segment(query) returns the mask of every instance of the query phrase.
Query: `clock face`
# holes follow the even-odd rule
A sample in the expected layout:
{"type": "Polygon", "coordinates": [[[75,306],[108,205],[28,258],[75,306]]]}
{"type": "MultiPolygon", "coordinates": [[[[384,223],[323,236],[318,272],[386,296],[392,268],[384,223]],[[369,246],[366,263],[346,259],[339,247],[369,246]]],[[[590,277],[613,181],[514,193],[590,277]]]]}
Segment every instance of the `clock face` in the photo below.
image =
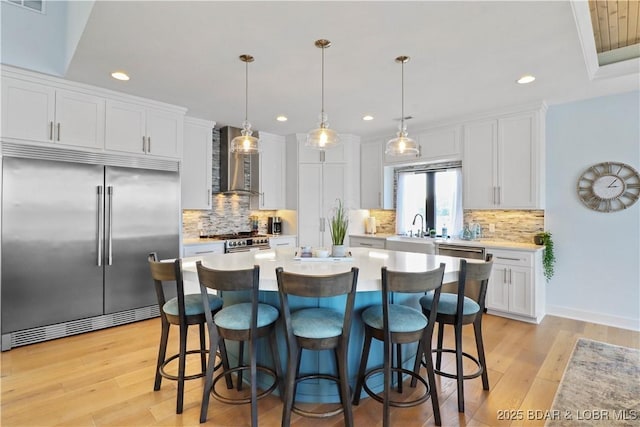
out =
{"type": "Polygon", "coordinates": [[[613,162],[603,162],[589,167],[580,177],[577,184],[577,189],[578,195],[582,202],[588,207],[594,210],[604,212],[613,212],[628,208],[636,202],[640,197],[640,174],[632,167],[623,163],[613,162]]]}

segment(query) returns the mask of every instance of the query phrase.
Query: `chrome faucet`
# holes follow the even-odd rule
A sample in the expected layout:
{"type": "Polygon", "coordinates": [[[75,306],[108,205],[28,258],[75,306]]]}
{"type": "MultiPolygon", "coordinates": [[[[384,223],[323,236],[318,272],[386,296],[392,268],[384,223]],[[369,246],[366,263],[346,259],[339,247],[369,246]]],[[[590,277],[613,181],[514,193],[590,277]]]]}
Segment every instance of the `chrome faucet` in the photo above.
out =
{"type": "Polygon", "coordinates": [[[417,217],[419,217],[421,218],[420,227],[420,231],[418,237],[424,237],[424,230],[423,226],[424,222],[424,218],[423,215],[418,213],[414,217],[412,225],[416,225],[415,224],[417,217]]]}

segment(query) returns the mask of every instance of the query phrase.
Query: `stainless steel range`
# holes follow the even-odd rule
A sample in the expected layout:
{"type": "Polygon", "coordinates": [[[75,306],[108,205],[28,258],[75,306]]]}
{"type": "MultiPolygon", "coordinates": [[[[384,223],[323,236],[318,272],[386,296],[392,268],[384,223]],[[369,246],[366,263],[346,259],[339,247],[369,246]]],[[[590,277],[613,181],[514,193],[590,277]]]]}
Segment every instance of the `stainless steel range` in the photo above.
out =
{"type": "Polygon", "coordinates": [[[242,232],[235,234],[211,235],[206,237],[218,240],[224,240],[225,253],[246,252],[254,250],[263,250],[270,249],[268,236],[264,235],[251,235],[251,232],[242,232]]]}

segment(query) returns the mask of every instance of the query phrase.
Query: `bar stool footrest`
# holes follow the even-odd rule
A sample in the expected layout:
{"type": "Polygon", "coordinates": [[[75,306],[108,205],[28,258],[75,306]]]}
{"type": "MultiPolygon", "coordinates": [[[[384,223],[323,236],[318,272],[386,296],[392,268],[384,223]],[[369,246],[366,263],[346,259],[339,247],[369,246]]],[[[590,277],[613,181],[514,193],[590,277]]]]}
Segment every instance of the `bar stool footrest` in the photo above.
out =
{"type": "MultiPolygon", "coordinates": [[[[425,388],[425,393],[420,397],[410,401],[399,401],[389,400],[389,405],[393,407],[407,408],[420,405],[430,398],[430,388],[426,380],[420,375],[412,371],[403,368],[393,367],[391,369],[391,373],[398,372],[409,375],[422,383],[425,388]]],[[[365,374],[362,386],[364,391],[372,398],[380,403],[384,403],[384,399],[372,391],[367,384],[367,379],[372,375],[383,371],[382,367],[371,370],[365,374]]]]}
{"type": "MultiPolygon", "coordinates": [[[[465,375],[462,377],[464,380],[476,378],[483,374],[484,370],[481,364],[477,358],[465,352],[462,352],[462,355],[472,361],[477,365],[478,369],[477,371],[471,374],[465,375]]],[[[449,378],[456,379],[459,377],[455,374],[444,372],[434,367],[434,372],[439,375],[449,378]]],[[[433,349],[431,353],[456,353],[455,349],[433,349]]],[[[422,361],[423,366],[425,366],[424,361],[422,361]]]]}
{"type": "MultiPolygon", "coordinates": [[[[326,418],[331,417],[344,412],[344,408],[342,405],[334,410],[330,411],[322,412],[317,412],[307,411],[295,406],[295,400],[291,411],[292,412],[305,417],[312,418],[326,418]]],[[[339,378],[328,374],[310,374],[306,375],[300,376],[296,378],[296,384],[302,381],[313,379],[323,379],[332,381],[339,385],[339,378]]]]}
{"type": "MultiPolygon", "coordinates": [[[[159,370],[160,375],[164,378],[177,381],[179,379],[178,376],[165,372],[165,367],[171,362],[179,358],[180,354],[175,354],[164,361],[160,367],[159,370]]],[[[204,377],[207,371],[204,371],[199,373],[190,375],[184,377],[184,380],[190,380],[204,377]]],[[[185,357],[191,354],[207,354],[210,352],[207,350],[190,350],[185,353],[185,357]]]]}
{"type": "MultiPolygon", "coordinates": [[[[218,401],[229,404],[245,404],[251,402],[251,397],[241,398],[230,398],[222,395],[216,391],[216,383],[222,378],[235,372],[250,370],[250,366],[243,365],[226,370],[217,375],[213,380],[211,389],[210,391],[212,396],[218,401]]],[[[264,372],[274,378],[273,384],[267,389],[257,394],[257,398],[258,400],[272,393],[278,387],[278,379],[275,370],[262,366],[256,366],[257,370],[264,372]]]]}

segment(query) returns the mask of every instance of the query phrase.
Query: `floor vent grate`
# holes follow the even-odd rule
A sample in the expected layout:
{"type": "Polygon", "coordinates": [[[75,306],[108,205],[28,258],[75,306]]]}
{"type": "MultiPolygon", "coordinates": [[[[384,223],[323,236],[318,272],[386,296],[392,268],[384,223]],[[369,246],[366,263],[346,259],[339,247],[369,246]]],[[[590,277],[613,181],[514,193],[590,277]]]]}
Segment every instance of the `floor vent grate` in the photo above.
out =
{"type": "Polygon", "coordinates": [[[159,316],[159,307],[155,305],[90,318],[82,319],[51,325],[18,331],[13,332],[2,336],[2,351],[10,350],[12,348],[79,334],[148,319],[159,316]],[[10,343],[6,348],[4,346],[10,343]]]}

